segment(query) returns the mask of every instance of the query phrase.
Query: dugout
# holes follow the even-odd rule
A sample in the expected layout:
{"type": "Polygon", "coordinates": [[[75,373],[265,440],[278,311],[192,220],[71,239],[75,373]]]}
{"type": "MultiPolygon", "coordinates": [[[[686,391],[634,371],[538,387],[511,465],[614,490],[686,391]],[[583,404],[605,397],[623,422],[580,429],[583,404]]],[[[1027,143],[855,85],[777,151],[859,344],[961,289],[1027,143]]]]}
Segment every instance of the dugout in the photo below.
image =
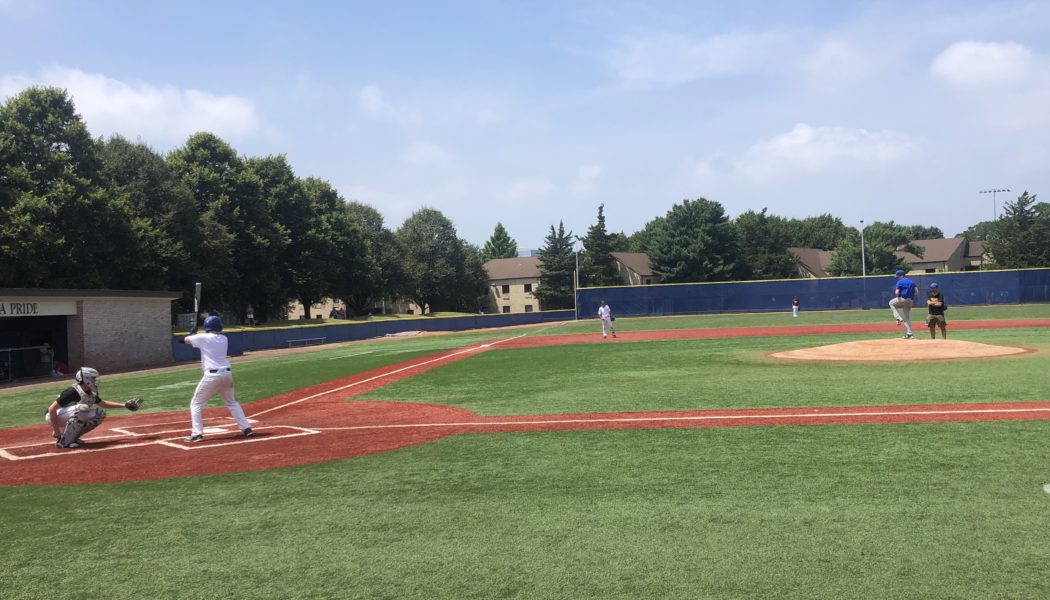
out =
{"type": "Polygon", "coordinates": [[[0,288],[0,384],[22,379],[51,376],[55,368],[67,374],[84,365],[99,368],[103,373],[167,364],[171,362],[171,302],[183,296],[176,292],[145,291],[0,288]]]}

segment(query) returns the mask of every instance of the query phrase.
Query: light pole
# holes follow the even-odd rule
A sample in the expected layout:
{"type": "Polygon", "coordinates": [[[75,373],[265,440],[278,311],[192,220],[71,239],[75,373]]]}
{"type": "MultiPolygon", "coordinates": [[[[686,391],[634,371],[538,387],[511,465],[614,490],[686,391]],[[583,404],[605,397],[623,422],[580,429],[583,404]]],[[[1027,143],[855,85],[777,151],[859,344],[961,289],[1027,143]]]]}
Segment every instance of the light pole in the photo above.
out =
{"type": "Polygon", "coordinates": [[[579,270],[579,251],[576,247],[578,239],[573,241],[574,254],[575,258],[574,285],[574,320],[578,321],[578,298],[579,270]]]}
{"type": "Polygon", "coordinates": [[[862,220],[860,221],[861,227],[860,231],[861,245],[862,271],[862,277],[866,277],[866,259],[865,252],[864,229],[864,221],[862,220]]]}
{"type": "Polygon", "coordinates": [[[991,193],[993,196],[993,221],[997,220],[996,199],[996,194],[1002,192],[1010,193],[1010,189],[1006,188],[1002,189],[996,188],[985,190],[981,190],[977,193],[984,194],[991,193]]]}
{"type": "Polygon", "coordinates": [[[860,227],[861,245],[862,271],[862,290],[861,307],[866,309],[866,263],[864,235],[864,221],[860,219],[861,229],[860,227]]]}

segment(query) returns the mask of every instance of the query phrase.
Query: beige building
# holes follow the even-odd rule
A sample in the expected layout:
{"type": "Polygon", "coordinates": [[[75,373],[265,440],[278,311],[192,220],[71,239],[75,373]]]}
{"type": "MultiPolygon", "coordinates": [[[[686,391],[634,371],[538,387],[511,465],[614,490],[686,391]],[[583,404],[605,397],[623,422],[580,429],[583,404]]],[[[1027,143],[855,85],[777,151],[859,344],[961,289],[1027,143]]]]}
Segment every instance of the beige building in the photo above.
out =
{"type": "Polygon", "coordinates": [[[66,375],[85,365],[105,371],[119,371],[170,364],[172,360],[172,301],[183,296],[178,292],[0,288],[0,380],[49,375],[49,370],[42,367],[45,358],[64,368],[66,375]]]}
{"type": "Polygon", "coordinates": [[[644,253],[620,252],[612,252],[611,254],[614,259],[614,264],[618,272],[626,284],[632,286],[657,284],[661,282],[661,276],[651,269],[649,256],[644,253]]]}
{"type": "Polygon", "coordinates": [[[983,261],[983,244],[978,243],[970,244],[963,236],[945,239],[916,240],[912,243],[922,249],[922,258],[909,252],[898,251],[894,254],[911,265],[910,274],[979,270],[983,261]],[[970,246],[976,246],[980,246],[974,250],[980,253],[975,257],[971,255],[970,246]]]}
{"type": "Polygon", "coordinates": [[[798,271],[801,276],[807,278],[821,278],[828,277],[827,269],[831,262],[834,253],[830,251],[813,248],[809,248],[791,247],[786,250],[797,258],[798,271]]]}
{"type": "Polygon", "coordinates": [[[489,282],[489,310],[498,313],[515,313],[532,312],[541,310],[540,303],[533,293],[540,283],[540,262],[538,256],[492,259],[484,264],[489,282]]]}

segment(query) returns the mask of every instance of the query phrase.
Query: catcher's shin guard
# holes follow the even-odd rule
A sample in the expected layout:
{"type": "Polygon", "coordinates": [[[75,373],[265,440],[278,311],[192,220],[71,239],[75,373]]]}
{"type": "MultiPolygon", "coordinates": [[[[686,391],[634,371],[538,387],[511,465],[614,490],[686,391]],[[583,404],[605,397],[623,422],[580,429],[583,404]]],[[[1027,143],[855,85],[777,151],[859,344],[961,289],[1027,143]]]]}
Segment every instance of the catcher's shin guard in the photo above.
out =
{"type": "Polygon", "coordinates": [[[97,427],[102,423],[106,416],[105,411],[101,408],[94,407],[87,410],[75,412],[66,423],[63,433],[58,442],[65,445],[73,442],[97,427]]]}

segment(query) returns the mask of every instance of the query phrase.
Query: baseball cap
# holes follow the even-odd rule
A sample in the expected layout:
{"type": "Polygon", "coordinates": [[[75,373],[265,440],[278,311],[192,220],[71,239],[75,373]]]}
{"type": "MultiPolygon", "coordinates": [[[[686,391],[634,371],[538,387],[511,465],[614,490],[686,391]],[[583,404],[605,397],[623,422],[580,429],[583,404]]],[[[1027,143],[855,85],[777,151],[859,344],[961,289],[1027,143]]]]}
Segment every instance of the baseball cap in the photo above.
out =
{"type": "Polygon", "coordinates": [[[939,287],[937,283],[936,282],[932,282],[929,287],[932,289],[936,289],[939,287]]]}
{"type": "Polygon", "coordinates": [[[902,270],[897,270],[895,274],[897,276],[902,276],[906,273],[902,270]]]}

